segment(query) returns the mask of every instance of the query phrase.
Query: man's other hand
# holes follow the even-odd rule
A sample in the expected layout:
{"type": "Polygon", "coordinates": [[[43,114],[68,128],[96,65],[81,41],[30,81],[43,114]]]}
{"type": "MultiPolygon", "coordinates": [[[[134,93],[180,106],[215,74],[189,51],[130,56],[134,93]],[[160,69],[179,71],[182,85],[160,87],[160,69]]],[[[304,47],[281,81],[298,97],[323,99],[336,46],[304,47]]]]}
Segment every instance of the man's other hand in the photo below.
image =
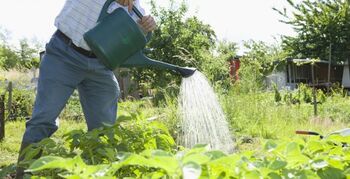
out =
{"type": "Polygon", "coordinates": [[[156,23],[153,17],[149,15],[147,16],[145,16],[140,20],[138,22],[142,28],[144,32],[148,33],[149,32],[153,31],[156,27],[156,23]]]}
{"type": "Polygon", "coordinates": [[[133,0],[116,0],[116,2],[118,2],[120,4],[124,6],[128,6],[128,11],[131,12],[133,5],[133,0]]]}

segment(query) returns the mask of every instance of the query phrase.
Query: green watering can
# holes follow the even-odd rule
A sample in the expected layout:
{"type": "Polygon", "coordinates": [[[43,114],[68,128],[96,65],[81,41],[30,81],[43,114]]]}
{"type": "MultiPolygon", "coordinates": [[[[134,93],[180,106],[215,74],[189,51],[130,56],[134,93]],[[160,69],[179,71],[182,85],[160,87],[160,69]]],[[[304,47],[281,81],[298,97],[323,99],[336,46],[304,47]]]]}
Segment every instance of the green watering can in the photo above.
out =
{"type": "MultiPolygon", "coordinates": [[[[179,73],[184,77],[189,77],[197,70],[194,68],[182,67],[148,58],[142,53],[147,43],[149,37],[150,39],[151,33],[147,34],[147,39],[138,25],[127,13],[124,9],[118,8],[110,14],[106,13],[110,3],[115,0],[107,0],[103,8],[97,24],[95,27],[84,34],[84,39],[94,53],[102,62],[105,66],[112,70],[118,67],[155,67],[168,69],[179,73]]],[[[143,16],[137,8],[133,5],[133,12],[141,19],[143,16]]]]}

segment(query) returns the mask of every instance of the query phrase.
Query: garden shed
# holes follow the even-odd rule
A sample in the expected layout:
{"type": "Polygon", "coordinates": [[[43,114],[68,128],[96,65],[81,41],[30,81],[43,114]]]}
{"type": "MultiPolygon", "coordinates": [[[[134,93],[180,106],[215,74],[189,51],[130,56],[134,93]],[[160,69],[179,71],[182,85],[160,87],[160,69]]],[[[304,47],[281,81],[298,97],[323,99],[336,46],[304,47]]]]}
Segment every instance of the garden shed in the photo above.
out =
{"type": "MultiPolygon", "coordinates": [[[[312,85],[312,66],[311,59],[287,59],[286,72],[286,85],[293,89],[295,88],[298,83],[302,83],[312,85]]],[[[324,88],[328,87],[331,83],[337,83],[342,84],[344,67],[344,64],[330,63],[324,60],[320,60],[315,62],[314,68],[315,86],[318,88],[324,88]]]]}

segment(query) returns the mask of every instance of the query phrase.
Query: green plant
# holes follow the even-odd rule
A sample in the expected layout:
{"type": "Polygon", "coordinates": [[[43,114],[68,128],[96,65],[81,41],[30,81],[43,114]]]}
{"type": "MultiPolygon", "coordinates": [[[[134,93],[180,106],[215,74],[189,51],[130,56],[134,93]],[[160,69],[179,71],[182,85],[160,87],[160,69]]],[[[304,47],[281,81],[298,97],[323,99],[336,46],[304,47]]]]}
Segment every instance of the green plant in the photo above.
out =
{"type": "Polygon", "coordinates": [[[79,153],[84,160],[86,162],[90,164],[101,164],[116,161],[117,152],[133,152],[138,153],[144,150],[153,149],[161,149],[165,151],[172,152],[176,149],[174,140],[170,135],[167,128],[162,123],[155,121],[149,121],[140,113],[123,114],[119,116],[116,124],[112,126],[108,126],[85,133],[83,130],[74,130],[64,135],[65,144],[64,145],[56,143],[53,140],[49,139],[44,140],[37,144],[34,144],[26,150],[24,151],[25,155],[25,160],[24,164],[32,163],[32,158],[42,151],[44,156],[50,154],[55,154],[61,156],[66,156],[75,155],[79,153]],[[63,146],[68,146],[68,148],[62,147],[63,146]]]}
{"type": "Polygon", "coordinates": [[[275,102],[277,102],[277,103],[281,101],[282,99],[281,95],[278,88],[276,84],[273,84],[273,90],[275,95],[274,96],[275,102]]]}
{"type": "Polygon", "coordinates": [[[270,140],[266,141],[262,148],[254,151],[249,151],[228,155],[218,151],[208,151],[203,145],[197,146],[192,149],[181,151],[175,154],[159,150],[147,150],[138,154],[127,152],[122,152],[117,155],[118,161],[109,164],[91,165],[87,165],[79,155],[73,158],[65,158],[57,156],[46,156],[34,162],[30,167],[28,171],[33,172],[48,170],[58,169],[58,175],[65,178],[124,177],[147,178],[333,178],[337,179],[345,178],[350,176],[349,170],[350,152],[347,146],[343,147],[343,143],[350,143],[350,137],[333,136],[325,140],[321,140],[314,138],[307,140],[296,139],[293,141],[286,141],[280,140],[276,141],[270,140]]]}
{"type": "Polygon", "coordinates": [[[259,41],[255,41],[251,40],[244,43],[245,48],[248,50],[241,59],[241,66],[239,70],[239,74],[240,80],[235,85],[236,90],[241,93],[246,93],[257,92],[265,89],[265,77],[270,74],[275,70],[280,68],[284,66],[286,54],[285,53],[278,44],[270,45],[266,43],[259,41]]]}
{"type": "Polygon", "coordinates": [[[14,47],[7,42],[8,34],[2,32],[3,30],[4,29],[0,29],[0,68],[9,71],[7,70],[16,69],[22,71],[26,71],[26,70],[39,67],[39,53],[42,49],[42,45],[38,42],[33,42],[29,43],[27,39],[21,39],[19,43],[19,48],[14,47]]]}
{"type": "Polygon", "coordinates": [[[84,120],[84,115],[81,106],[78,94],[76,90],[71,97],[69,99],[65,107],[61,113],[60,116],[61,119],[69,120],[73,120],[78,121],[84,120]]]}
{"type": "Polygon", "coordinates": [[[336,62],[345,61],[349,55],[349,49],[348,51],[349,43],[350,25],[349,21],[350,17],[349,5],[349,1],[339,0],[323,0],[319,1],[309,0],[298,1],[294,0],[285,0],[289,5],[288,12],[286,8],[280,10],[274,9],[280,14],[282,18],[281,22],[290,25],[295,30],[296,34],[295,36],[283,36],[283,47],[292,58],[313,58],[328,59],[330,51],[332,55],[332,61],[338,61],[336,62]]]}
{"type": "MultiPolygon", "coordinates": [[[[34,101],[34,92],[30,90],[20,89],[13,89],[12,95],[12,104],[8,110],[7,113],[9,119],[12,120],[23,120],[30,117],[32,113],[32,109],[34,101]]],[[[8,99],[8,95],[6,95],[6,101],[5,99],[6,103],[8,99]]]]}
{"type": "MultiPolygon", "coordinates": [[[[309,86],[302,83],[300,83],[297,90],[292,92],[287,91],[284,95],[283,99],[286,104],[292,104],[309,103],[309,104],[313,103],[313,96],[312,87],[309,87],[309,86]]],[[[327,96],[321,89],[317,89],[319,90],[316,90],[316,95],[317,103],[321,104],[326,102],[327,98],[327,96]]],[[[338,92],[334,92],[332,96],[339,94],[338,92]]]]}
{"type": "MultiPolygon", "coordinates": [[[[186,66],[195,67],[200,69],[205,62],[205,56],[202,54],[215,48],[215,33],[209,25],[202,22],[201,20],[194,16],[187,16],[188,7],[184,0],[179,2],[171,0],[168,7],[161,7],[156,5],[156,1],[151,1],[152,13],[157,20],[159,26],[153,33],[153,35],[147,47],[153,49],[147,54],[150,58],[181,66],[186,66]]],[[[141,91],[147,91],[144,89],[150,89],[154,91],[155,100],[160,100],[164,99],[163,89],[179,85],[181,80],[181,76],[168,70],[162,70],[154,68],[144,68],[140,69],[133,69],[131,73],[134,80],[140,84],[141,91]]]]}

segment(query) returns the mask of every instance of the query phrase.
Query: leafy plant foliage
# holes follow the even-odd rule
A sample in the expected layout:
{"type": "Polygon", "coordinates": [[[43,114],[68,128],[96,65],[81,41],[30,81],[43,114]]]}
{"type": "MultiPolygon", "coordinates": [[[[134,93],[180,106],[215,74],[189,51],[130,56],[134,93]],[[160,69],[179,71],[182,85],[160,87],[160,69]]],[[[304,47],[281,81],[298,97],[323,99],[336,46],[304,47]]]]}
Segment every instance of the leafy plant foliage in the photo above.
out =
{"type": "Polygon", "coordinates": [[[292,26],[297,33],[296,37],[288,36],[284,36],[283,42],[284,48],[294,58],[313,58],[328,59],[331,45],[333,59],[337,61],[343,61],[347,59],[349,55],[350,31],[350,14],[349,7],[350,9],[349,1],[345,0],[321,0],[317,1],[309,0],[305,0],[298,3],[294,0],[286,0],[293,9],[290,13],[285,10],[287,9],[281,10],[274,9],[284,18],[281,21],[292,26]]]}
{"type": "Polygon", "coordinates": [[[9,36],[4,29],[0,27],[0,68],[4,70],[16,69],[22,71],[30,69],[34,67],[34,68],[38,68],[39,64],[39,52],[42,48],[40,44],[38,42],[34,42],[34,43],[35,44],[29,43],[27,39],[24,39],[20,40],[19,44],[19,48],[16,48],[10,45],[7,41],[9,38],[9,36]]]}
{"type": "MultiPolygon", "coordinates": [[[[40,158],[32,163],[28,171],[33,172],[38,175],[48,176],[43,171],[51,171],[51,175],[58,175],[64,178],[94,178],[98,177],[111,178],[115,177],[156,178],[269,178],[342,178],[349,177],[349,171],[350,153],[349,147],[343,144],[350,142],[350,137],[331,136],[326,139],[312,138],[308,140],[296,139],[293,142],[280,140],[267,140],[261,149],[254,151],[247,151],[229,155],[219,151],[208,151],[204,145],[199,145],[191,149],[181,150],[176,152],[167,150],[152,149],[152,147],[142,151],[143,146],[137,149],[130,148],[130,151],[120,151],[107,145],[100,145],[101,138],[95,135],[102,132],[106,135],[114,130],[112,127],[106,130],[95,131],[83,135],[91,137],[87,143],[85,148],[81,148],[82,154],[70,157],[66,157],[51,155],[40,158]],[[93,153],[97,165],[90,165],[84,153],[89,151],[91,146],[92,150],[99,149],[93,153]],[[90,144],[98,142],[98,148],[90,144]]],[[[85,140],[84,137],[76,137],[76,140],[85,140]]],[[[70,146],[73,143],[71,139],[70,146]]]]}

